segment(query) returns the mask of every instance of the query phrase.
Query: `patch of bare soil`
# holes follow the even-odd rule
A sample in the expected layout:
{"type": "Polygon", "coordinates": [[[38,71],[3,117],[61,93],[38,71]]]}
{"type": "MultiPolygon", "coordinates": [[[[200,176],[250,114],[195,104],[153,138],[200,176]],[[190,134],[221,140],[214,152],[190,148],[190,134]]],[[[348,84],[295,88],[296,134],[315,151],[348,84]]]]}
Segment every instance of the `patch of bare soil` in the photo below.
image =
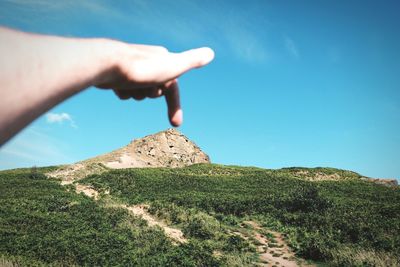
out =
{"type": "MultiPolygon", "coordinates": [[[[313,266],[296,257],[292,250],[288,246],[281,233],[274,231],[268,230],[268,236],[264,235],[265,231],[260,225],[253,221],[245,221],[244,223],[251,227],[253,229],[250,233],[251,236],[247,236],[246,240],[252,239],[256,240],[255,244],[260,258],[261,263],[258,264],[258,266],[266,266],[270,267],[274,266],[295,267],[301,266],[308,267],[313,266]]],[[[241,233],[241,237],[245,234],[241,233]]]]}
{"type": "Polygon", "coordinates": [[[396,179],[378,178],[374,178],[362,177],[361,180],[371,182],[380,185],[391,187],[397,187],[398,185],[398,183],[396,179]]]}
{"type": "MultiPolygon", "coordinates": [[[[165,234],[176,243],[186,243],[187,239],[184,237],[183,232],[179,229],[173,228],[149,214],[148,210],[149,206],[147,205],[139,205],[131,206],[120,204],[113,204],[112,207],[124,208],[130,212],[134,215],[140,217],[147,222],[150,227],[155,227],[157,226],[164,230],[165,234]]],[[[88,185],[76,184],[76,191],[79,195],[79,193],[83,193],[87,196],[93,198],[98,201],[99,197],[99,192],[94,189],[88,185]]]]}
{"type": "Polygon", "coordinates": [[[294,176],[304,179],[312,181],[320,181],[331,180],[335,181],[343,179],[344,178],[337,173],[327,174],[323,172],[311,172],[308,170],[298,170],[293,172],[294,176]]]}
{"type": "Polygon", "coordinates": [[[158,226],[162,228],[165,232],[168,237],[172,239],[178,243],[185,243],[188,241],[187,240],[184,236],[182,231],[178,229],[170,227],[164,223],[165,222],[159,220],[151,215],[147,211],[149,207],[148,205],[138,205],[132,206],[122,205],[122,207],[123,207],[130,211],[134,215],[142,217],[142,219],[146,220],[149,226],[158,226]]]}
{"type": "Polygon", "coordinates": [[[63,166],[52,172],[46,173],[47,176],[53,178],[60,179],[62,185],[71,184],[75,181],[82,179],[89,175],[96,174],[100,174],[110,169],[99,163],[89,163],[81,162],[77,163],[63,166]]]}
{"type": "Polygon", "coordinates": [[[96,199],[94,200],[98,200],[99,198],[99,192],[92,188],[92,187],[85,185],[80,184],[76,184],[75,186],[77,194],[83,193],[87,196],[96,199]]]}

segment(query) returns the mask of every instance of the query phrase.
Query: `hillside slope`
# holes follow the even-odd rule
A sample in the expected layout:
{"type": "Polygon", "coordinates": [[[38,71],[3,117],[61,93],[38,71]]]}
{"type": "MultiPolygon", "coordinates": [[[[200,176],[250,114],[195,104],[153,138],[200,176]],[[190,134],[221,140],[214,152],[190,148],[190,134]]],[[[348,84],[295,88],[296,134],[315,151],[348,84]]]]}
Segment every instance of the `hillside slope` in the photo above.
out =
{"type": "Polygon", "coordinates": [[[0,171],[0,226],[0,254],[7,263],[19,262],[28,265],[52,264],[59,265],[99,265],[108,266],[131,263],[141,266],[282,266],[289,263],[293,266],[308,266],[307,259],[335,266],[400,266],[400,191],[398,187],[387,187],[361,180],[361,176],[352,172],[322,168],[311,169],[301,168],[290,168],[278,170],[268,170],[256,168],[201,164],[182,168],[159,168],[106,170],[78,181],[80,186],[87,187],[99,193],[96,200],[75,193],[76,183],[62,187],[54,179],[47,179],[42,174],[50,169],[0,171]],[[121,206],[132,207],[146,207],[144,212],[160,223],[151,226],[144,217],[133,215],[121,206]],[[175,244],[163,230],[164,225],[182,231],[186,242],[175,244]],[[314,178],[323,176],[332,177],[329,181],[314,178]]]}

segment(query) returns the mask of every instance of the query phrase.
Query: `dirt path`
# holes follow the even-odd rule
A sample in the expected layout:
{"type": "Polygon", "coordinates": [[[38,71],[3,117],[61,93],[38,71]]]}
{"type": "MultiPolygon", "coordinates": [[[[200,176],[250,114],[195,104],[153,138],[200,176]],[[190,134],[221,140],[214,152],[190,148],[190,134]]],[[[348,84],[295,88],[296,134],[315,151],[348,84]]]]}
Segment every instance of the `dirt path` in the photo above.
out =
{"type": "MultiPolygon", "coordinates": [[[[252,228],[251,236],[247,236],[248,239],[251,238],[255,239],[256,241],[257,252],[259,253],[261,263],[258,264],[258,266],[269,266],[267,267],[278,266],[290,267],[305,266],[309,267],[314,266],[306,263],[302,260],[298,259],[288,246],[283,237],[282,234],[274,231],[268,230],[268,237],[264,235],[265,231],[260,225],[253,221],[245,221],[244,223],[252,228]]],[[[247,235],[242,233],[241,235],[247,235]]]]}
{"type": "MultiPolygon", "coordinates": [[[[168,225],[154,217],[147,211],[149,207],[148,205],[140,205],[130,206],[122,204],[112,204],[111,207],[117,207],[126,209],[134,215],[140,217],[147,222],[150,227],[158,226],[163,229],[166,235],[170,238],[176,243],[186,243],[187,239],[184,236],[182,231],[178,229],[170,227],[168,225]]],[[[75,184],[77,194],[83,193],[89,197],[94,198],[94,200],[99,200],[99,192],[94,189],[90,186],[81,184],[75,184]]]]}
{"type": "Polygon", "coordinates": [[[175,241],[179,243],[185,243],[188,241],[187,240],[184,236],[182,231],[178,229],[170,227],[163,222],[158,220],[148,213],[147,209],[150,207],[147,205],[137,205],[133,206],[121,205],[125,208],[137,216],[141,216],[144,220],[146,220],[149,226],[159,226],[165,231],[166,235],[175,241]]]}

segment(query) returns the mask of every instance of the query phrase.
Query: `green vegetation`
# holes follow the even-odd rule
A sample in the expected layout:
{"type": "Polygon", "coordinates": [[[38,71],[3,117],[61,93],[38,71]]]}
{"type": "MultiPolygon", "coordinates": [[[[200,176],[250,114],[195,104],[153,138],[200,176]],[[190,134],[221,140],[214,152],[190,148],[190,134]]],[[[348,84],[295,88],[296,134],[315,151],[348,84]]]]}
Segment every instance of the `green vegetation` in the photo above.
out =
{"type": "Polygon", "coordinates": [[[298,256],[336,266],[400,266],[400,187],[386,187],[363,181],[357,173],[326,168],[307,169],[303,168],[288,168],[280,170],[267,170],[256,168],[230,167],[204,164],[178,169],[136,169],[114,170],[90,176],[79,182],[91,185],[101,192],[110,192],[110,196],[104,195],[102,200],[96,202],[87,197],[73,193],[72,186],[62,187],[57,181],[44,177],[43,172],[51,169],[24,169],[0,172],[0,262],[33,266],[38,265],[71,265],[112,266],[116,265],[151,266],[252,266],[258,259],[254,241],[245,239],[241,236],[252,229],[244,221],[255,221],[262,226],[261,233],[270,239],[269,247],[278,246],[267,229],[282,232],[286,240],[298,256]],[[129,214],[126,210],[106,206],[107,199],[130,204],[150,204],[149,213],[182,230],[189,242],[175,246],[160,228],[146,226],[146,222],[129,214]],[[318,181],[327,176],[329,181],[318,181]]]}
{"type": "MultiPolygon", "coordinates": [[[[400,246],[400,192],[399,188],[381,186],[360,180],[356,173],[328,168],[307,169],[301,168],[290,168],[279,170],[266,170],[255,168],[229,167],[214,165],[195,165],[181,169],[139,169],[115,170],[86,178],[83,182],[91,184],[99,190],[109,190],[112,195],[131,204],[148,203],[163,214],[170,214],[172,223],[180,223],[173,211],[167,211],[172,204],[182,211],[190,209],[208,214],[223,224],[235,224],[242,220],[256,220],[262,223],[264,227],[273,229],[286,233],[289,244],[293,247],[298,255],[307,259],[331,262],[338,265],[355,266],[359,265],[376,266],[377,258],[391,260],[384,265],[399,264],[400,246]],[[318,174],[319,176],[336,174],[340,181],[310,181],[299,179],[298,170],[307,171],[309,175],[318,174]]],[[[195,237],[208,236],[215,226],[214,222],[204,229],[195,226],[195,237]]]]}
{"type": "Polygon", "coordinates": [[[212,252],[206,245],[193,242],[179,246],[174,246],[161,229],[148,227],[145,221],[128,214],[126,210],[102,207],[87,197],[68,191],[57,182],[46,178],[40,169],[32,171],[27,169],[0,172],[0,263],[10,266],[41,266],[45,265],[60,266],[82,265],[99,266],[213,266],[220,265],[218,260],[212,256],[212,252]]]}

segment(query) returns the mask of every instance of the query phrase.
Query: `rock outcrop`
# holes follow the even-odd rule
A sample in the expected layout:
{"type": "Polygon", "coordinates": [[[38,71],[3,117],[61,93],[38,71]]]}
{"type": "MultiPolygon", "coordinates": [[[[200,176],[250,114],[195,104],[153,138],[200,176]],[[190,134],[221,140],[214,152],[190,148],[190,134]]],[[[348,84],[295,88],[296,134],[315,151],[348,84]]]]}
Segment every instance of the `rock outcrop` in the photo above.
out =
{"type": "Polygon", "coordinates": [[[48,174],[49,176],[62,179],[64,183],[71,183],[75,180],[80,179],[88,175],[104,172],[109,169],[161,167],[168,167],[173,168],[178,167],[182,167],[198,163],[210,163],[209,156],[202,151],[195,143],[191,141],[184,135],[175,129],[169,129],[164,131],[138,139],[134,140],[126,146],[106,154],[89,159],[73,164],[64,166],[53,172],[48,174]]]}
{"type": "Polygon", "coordinates": [[[110,153],[93,158],[85,161],[87,162],[104,164],[106,167],[116,169],[137,167],[141,168],[150,167],[182,167],[198,163],[210,163],[209,156],[202,151],[195,143],[191,141],[184,135],[175,129],[170,129],[138,139],[134,140],[126,146],[110,153]]]}

